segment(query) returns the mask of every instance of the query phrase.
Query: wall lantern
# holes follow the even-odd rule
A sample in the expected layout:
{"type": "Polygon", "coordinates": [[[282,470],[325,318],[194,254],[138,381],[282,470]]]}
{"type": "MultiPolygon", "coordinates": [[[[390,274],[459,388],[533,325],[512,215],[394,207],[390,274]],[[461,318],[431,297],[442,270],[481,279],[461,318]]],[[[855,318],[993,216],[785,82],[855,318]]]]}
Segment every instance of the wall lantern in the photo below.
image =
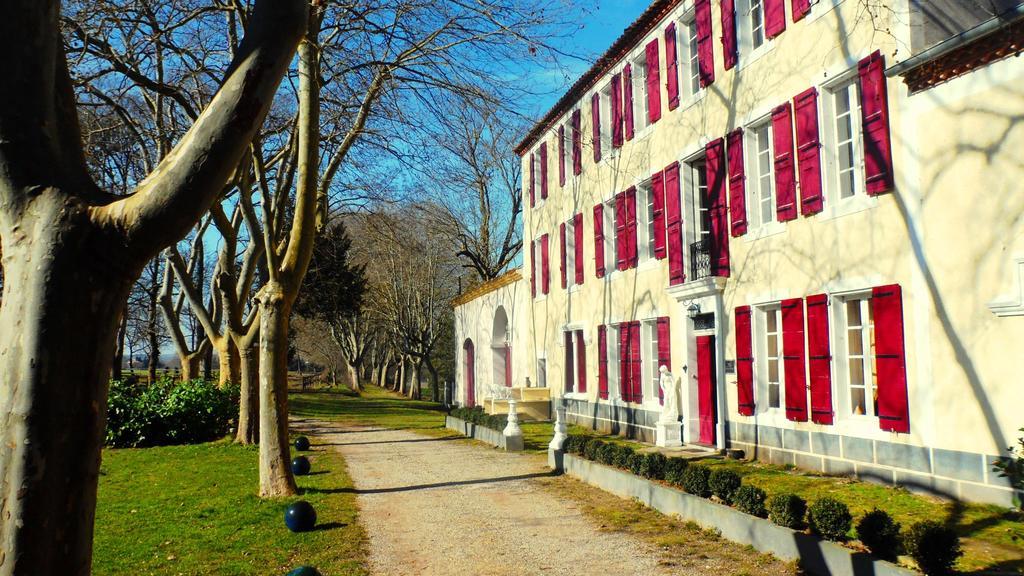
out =
{"type": "Polygon", "coordinates": [[[694,319],[698,317],[701,312],[699,304],[695,303],[691,303],[687,309],[689,319],[694,319]]]}

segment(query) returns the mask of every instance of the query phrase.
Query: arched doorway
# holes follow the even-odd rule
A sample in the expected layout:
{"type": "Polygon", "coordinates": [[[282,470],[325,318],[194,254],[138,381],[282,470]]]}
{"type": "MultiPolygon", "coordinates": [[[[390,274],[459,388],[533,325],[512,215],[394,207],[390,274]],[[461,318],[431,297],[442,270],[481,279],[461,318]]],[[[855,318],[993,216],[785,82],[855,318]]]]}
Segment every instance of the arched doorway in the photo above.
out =
{"type": "Polygon", "coordinates": [[[507,387],[512,387],[511,352],[510,340],[508,330],[508,319],[504,308],[500,306],[496,310],[492,328],[492,337],[491,341],[493,374],[492,385],[503,385],[507,387]]]}
{"type": "Polygon", "coordinates": [[[463,364],[464,381],[466,392],[466,404],[469,408],[475,406],[475,353],[473,343],[471,339],[466,339],[463,346],[464,366],[463,364]]]}

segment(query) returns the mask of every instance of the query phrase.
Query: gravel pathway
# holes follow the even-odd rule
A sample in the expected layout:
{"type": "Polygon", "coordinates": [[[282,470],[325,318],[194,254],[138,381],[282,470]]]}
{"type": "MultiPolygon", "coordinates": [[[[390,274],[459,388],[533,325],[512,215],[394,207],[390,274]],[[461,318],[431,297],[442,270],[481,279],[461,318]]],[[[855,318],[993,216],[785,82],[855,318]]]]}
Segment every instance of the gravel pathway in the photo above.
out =
{"type": "Polygon", "coordinates": [[[533,574],[570,575],[607,573],[655,575],[667,573],[658,561],[658,550],[649,544],[622,533],[603,532],[572,503],[558,498],[539,481],[550,474],[538,456],[505,453],[460,439],[424,437],[408,431],[346,427],[342,425],[308,421],[294,424],[318,436],[316,443],[330,446],[343,453],[358,493],[360,519],[370,538],[370,572],[381,575],[520,575],[533,574]]]}

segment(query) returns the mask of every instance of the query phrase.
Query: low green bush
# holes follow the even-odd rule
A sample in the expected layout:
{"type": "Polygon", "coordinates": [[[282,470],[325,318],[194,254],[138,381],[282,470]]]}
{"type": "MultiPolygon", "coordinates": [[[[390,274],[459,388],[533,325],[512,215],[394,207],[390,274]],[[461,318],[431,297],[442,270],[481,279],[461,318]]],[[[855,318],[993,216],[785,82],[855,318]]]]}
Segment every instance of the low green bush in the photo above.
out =
{"type": "Polygon", "coordinates": [[[826,539],[840,542],[846,539],[852,523],[852,516],[846,504],[830,497],[824,497],[815,501],[808,510],[808,523],[813,532],[826,539]]]}
{"type": "Polygon", "coordinates": [[[605,465],[614,466],[618,453],[618,445],[611,443],[605,443],[598,452],[597,457],[598,455],[597,461],[605,465]]]}
{"type": "Polygon", "coordinates": [[[632,473],[636,475],[641,475],[641,472],[645,463],[646,458],[644,454],[633,451],[633,453],[629,455],[627,465],[628,463],[627,469],[632,473]]]}
{"type": "Polygon", "coordinates": [[[613,465],[622,469],[630,469],[630,461],[635,452],[631,447],[623,445],[618,445],[616,457],[613,465]]]}
{"type": "Polygon", "coordinates": [[[467,407],[457,407],[450,410],[449,414],[453,417],[490,429],[500,431],[504,429],[507,424],[507,415],[501,414],[488,415],[482,406],[476,406],[471,408],[467,407]]]}
{"type": "Polygon", "coordinates": [[[669,483],[676,486],[681,486],[683,481],[683,476],[688,466],[689,462],[685,458],[675,457],[668,459],[665,465],[664,480],[669,483]]]}
{"type": "Polygon", "coordinates": [[[953,529],[934,521],[924,521],[915,524],[908,530],[904,538],[904,545],[907,553],[915,559],[921,571],[930,576],[952,574],[957,560],[963,553],[957,533],[953,529]]]}
{"type": "Polygon", "coordinates": [[[663,454],[655,452],[653,453],[646,453],[640,470],[640,475],[646,478],[658,480],[663,479],[664,475],[664,470],[667,459],[663,454]]]}
{"type": "Polygon", "coordinates": [[[888,560],[895,560],[899,554],[901,545],[900,534],[900,525],[887,513],[877,508],[866,514],[857,522],[856,533],[858,538],[872,553],[880,558],[888,560]]]}
{"type": "Polygon", "coordinates": [[[802,527],[806,510],[806,502],[797,495],[788,493],[774,495],[768,502],[769,519],[773,522],[781,526],[797,529],[802,527]]]}
{"type": "Polygon", "coordinates": [[[765,503],[767,496],[764,490],[753,486],[743,484],[736,491],[733,500],[736,508],[745,513],[762,518],[766,517],[768,513],[765,503]]]}
{"type": "Polygon", "coordinates": [[[222,437],[230,432],[232,423],[238,414],[238,389],[232,386],[222,389],[215,383],[199,379],[183,382],[164,379],[145,386],[133,381],[111,381],[108,398],[107,423],[105,444],[114,447],[140,447],[208,442],[222,437]]]}
{"type": "Polygon", "coordinates": [[[587,459],[593,461],[598,461],[598,457],[606,442],[596,438],[590,438],[586,443],[584,447],[583,456],[587,459]]]}
{"type": "Polygon", "coordinates": [[[708,467],[700,464],[690,464],[683,473],[682,486],[685,491],[691,494],[705,498],[710,497],[712,493],[709,484],[711,472],[708,467]]]}
{"type": "Polygon", "coordinates": [[[709,487],[714,495],[727,504],[732,504],[736,491],[740,488],[741,482],[741,478],[736,472],[726,469],[716,469],[709,475],[709,487]]]}

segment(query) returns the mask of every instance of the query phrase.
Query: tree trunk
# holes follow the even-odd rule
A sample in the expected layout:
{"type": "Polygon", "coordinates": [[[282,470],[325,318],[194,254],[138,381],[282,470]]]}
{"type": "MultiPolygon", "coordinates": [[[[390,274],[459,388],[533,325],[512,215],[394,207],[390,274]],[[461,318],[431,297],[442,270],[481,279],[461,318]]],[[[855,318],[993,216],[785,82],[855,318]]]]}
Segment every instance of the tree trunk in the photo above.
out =
{"type": "Polygon", "coordinates": [[[402,395],[406,395],[407,385],[407,360],[403,356],[399,362],[398,373],[396,379],[396,384],[395,391],[402,395]]]}
{"type": "Polygon", "coordinates": [[[287,496],[297,494],[297,488],[291,472],[289,458],[287,364],[290,304],[285,297],[283,287],[278,283],[271,281],[261,291],[257,298],[260,306],[260,328],[259,423],[260,457],[259,472],[261,497],[287,496]]]}
{"type": "Polygon", "coordinates": [[[123,370],[122,370],[124,359],[125,343],[127,331],[127,309],[122,311],[121,319],[118,330],[111,378],[113,380],[122,380],[123,376],[123,370]]]}
{"type": "Polygon", "coordinates": [[[358,366],[351,363],[347,363],[347,367],[348,377],[350,381],[350,386],[352,390],[358,393],[363,389],[360,382],[360,371],[358,366]]]}
{"type": "Polygon", "coordinates": [[[203,351],[184,355],[179,354],[179,358],[181,365],[181,381],[184,382],[199,378],[203,351]]]}
{"type": "Polygon", "coordinates": [[[230,337],[226,336],[220,339],[220,344],[218,348],[219,374],[219,387],[226,388],[229,384],[240,382],[240,365],[239,352],[233,341],[230,337]]]}
{"type": "Polygon", "coordinates": [[[253,347],[239,349],[240,363],[240,390],[239,413],[236,437],[237,442],[244,445],[256,444],[259,439],[259,407],[260,397],[258,376],[259,372],[259,358],[253,347]]]}
{"type": "Polygon", "coordinates": [[[1,574],[89,574],[95,505],[109,381],[118,327],[132,282],[141,269],[89,231],[82,208],[75,202],[63,202],[52,189],[43,188],[19,221],[19,233],[3,233],[4,291],[0,308],[0,404],[3,408],[0,449],[0,564],[1,574]]]}

